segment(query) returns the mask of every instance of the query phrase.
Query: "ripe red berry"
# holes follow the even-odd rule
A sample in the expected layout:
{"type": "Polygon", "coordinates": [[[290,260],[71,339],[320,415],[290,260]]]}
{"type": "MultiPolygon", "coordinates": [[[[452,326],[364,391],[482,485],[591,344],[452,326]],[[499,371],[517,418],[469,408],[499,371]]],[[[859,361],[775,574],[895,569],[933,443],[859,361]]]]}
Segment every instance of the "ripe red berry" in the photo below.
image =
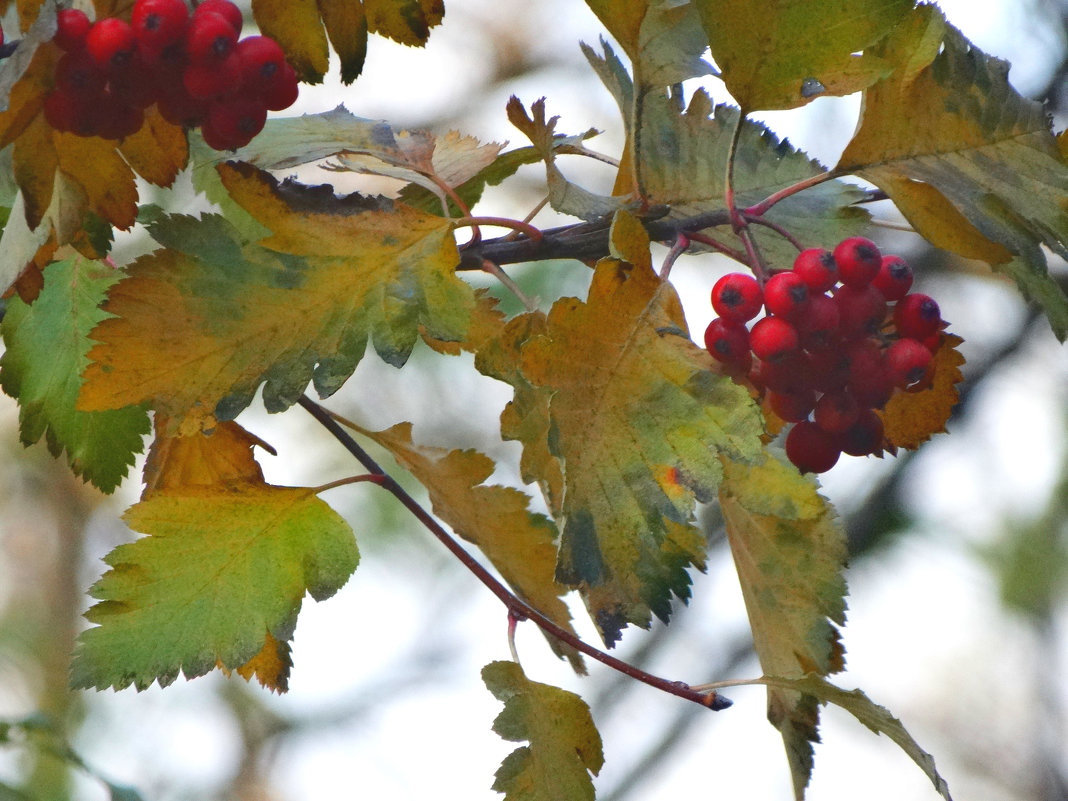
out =
{"type": "Polygon", "coordinates": [[[882,257],[878,247],[870,240],[863,237],[851,237],[841,241],[835,248],[833,254],[839,270],[839,279],[843,284],[853,287],[863,287],[871,282],[880,269],[882,257]]]}
{"type": "Polygon", "coordinates": [[[124,103],[109,92],[96,107],[94,111],[97,118],[97,127],[95,135],[107,139],[120,140],[137,132],[144,124],[144,113],[142,108],[128,105],[124,103]]]}
{"type": "Polygon", "coordinates": [[[757,358],[770,362],[782,361],[799,347],[799,339],[797,331],[790,323],[779,317],[769,316],[757,321],[750,333],[750,347],[757,358]]]}
{"type": "Polygon", "coordinates": [[[202,125],[202,134],[206,142],[215,149],[220,150],[236,149],[247,145],[255,135],[263,129],[266,119],[267,110],[262,104],[251,98],[235,98],[211,104],[206,118],[202,125]]]}
{"type": "Polygon", "coordinates": [[[238,6],[229,0],[203,0],[196,8],[193,13],[194,20],[206,14],[216,14],[227,20],[234,29],[236,34],[240,34],[243,24],[243,15],[238,6]]]}
{"type": "Polygon", "coordinates": [[[768,313],[796,322],[804,315],[808,308],[809,294],[809,288],[806,282],[799,276],[792,272],[784,272],[773,276],[767,282],[764,288],[764,303],[768,313]]]}
{"type": "Polygon", "coordinates": [[[192,97],[198,99],[215,99],[232,92],[240,83],[240,64],[237,56],[232,55],[218,64],[191,64],[182,72],[182,79],[185,90],[192,97]]]}
{"type": "Polygon", "coordinates": [[[887,350],[886,355],[888,371],[895,385],[903,387],[913,384],[923,378],[932,359],[931,352],[919,341],[909,338],[896,340],[887,350]]]}
{"type": "Polygon", "coordinates": [[[57,63],[55,73],[55,85],[57,89],[74,93],[79,93],[86,97],[95,96],[103,91],[107,83],[107,76],[99,67],[93,58],[83,51],[71,51],[64,54],[57,63]]]}
{"type": "Polygon", "coordinates": [[[158,52],[180,40],[185,33],[189,17],[188,9],[182,0],[137,0],[134,5],[131,18],[131,24],[139,45],[148,50],[158,52]]]}
{"type": "Polygon", "coordinates": [[[817,404],[816,392],[812,390],[803,390],[799,392],[782,393],[771,391],[766,394],[765,399],[768,405],[779,418],[786,422],[798,422],[806,420],[817,404]]]}
{"type": "Polygon", "coordinates": [[[46,121],[53,129],[63,132],[76,132],[83,128],[87,120],[87,107],[81,95],[75,92],[57,88],[50,93],[45,100],[43,108],[46,121]]]}
{"type": "Polygon", "coordinates": [[[879,271],[871,282],[883,295],[889,301],[897,301],[906,295],[912,284],[913,280],[912,270],[902,257],[895,255],[889,255],[882,258],[879,271]]]}
{"type": "Polygon", "coordinates": [[[207,115],[208,101],[192,97],[186,90],[183,83],[175,83],[162,86],[157,103],[157,107],[164,119],[173,124],[189,128],[194,128],[200,126],[207,115]]]}
{"type": "Polygon", "coordinates": [[[922,340],[939,330],[941,319],[939,306],[932,298],[924,294],[914,293],[905,296],[896,304],[893,316],[894,322],[900,336],[922,340]]]}
{"type": "Polygon", "coordinates": [[[839,277],[837,264],[831,252],[820,248],[811,248],[801,252],[794,261],[793,270],[815,292],[824,292],[833,288],[838,281],[839,277]]]}
{"type": "Polygon", "coordinates": [[[69,52],[84,49],[86,38],[92,24],[85,12],[77,9],[62,9],[57,12],[57,31],[53,39],[54,43],[62,49],[69,52]]]}
{"type": "Polygon", "coordinates": [[[857,420],[861,409],[857,401],[847,389],[834,392],[828,392],[821,396],[815,406],[813,417],[815,423],[826,432],[834,434],[843,432],[850,428],[857,420]]]}
{"type": "Polygon", "coordinates": [[[845,387],[850,375],[850,362],[842,342],[835,346],[808,352],[806,353],[807,368],[811,383],[817,391],[828,392],[839,390],[845,387]]]}
{"type": "Polygon", "coordinates": [[[284,52],[274,39],[264,36],[249,36],[238,42],[236,51],[242,62],[242,79],[244,88],[255,93],[259,93],[270,85],[283,70],[283,66],[286,62],[284,52]]]}
{"type": "Polygon", "coordinates": [[[840,314],[836,302],[824,293],[810,295],[807,308],[796,323],[802,346],[808,350],[821,350],[834,344],[840,323],[840,314]]]}
{"type": "Polygon", "coordinates": [[[839,313],[839,330],[842,335],[849,338],[866,336],[877,331],[885,318],[887,305],[884,296],[873,286],[867,284],[862,286],[844,285],[836,290],[834,297],[839,313]]]}
{"type": "Polygon", "coordinates": [[[856,422],[847,430],[837,437],[837,441],[843,453],[854,456],[864,456],[876,454],[881,451],[884,432],[884,426],[880,417],[872,409],[862,409],[856,422]]]}
{"type": "Polygon", "coordinates": [[[835,437],[827,433],[814,423],[809,421],[803,421],[795,424],[786,438],[785,445],[787,457],[803,473],[821,473],[827,471],[837,463],[841,452],[835,437]]]}
{"type": "Polygon", "coordinates": [[[118,18],[110,17],[96,21],[87,33],[85,43],[86,50],[100,68],[109,71],[122,68],[128,65],[132,58],[136,48],[136,41],[133,30],[129,24],[118,18]]]}
{"type": "Polygon", "coordinates": [[[281,74],[276,75],[271,85],[264,90],[261,97],[268,110],[279,111],[286,109],[295,103],[299,95],[299,88],[298,79],[294,68],[287,63],[283,63],[281,74]]]}
{"type": "Polygon", "coordinates": [[[748,361],[751,357],[749,343],[749,333],[743,324],[723,318],[717,318],[710,323],[705,332],[704,337],[705,346],[709,353],[719,361],[729,365],[738,366],[747,366],[748,361]]]}
{"type": "Polygon", "coordinates": [[[216,65],[225,61],[235,51],[238,35],[229,21],[221,15],[212,13],[195,14],[187,30],[185,41],[187,54],[191,63],[195,65],[216,65]]]}
{"type": "Polygon", "coordinates": [[[757,315],[764,302],[764,296],[759,283],[751,276],[741,273],[732,273],[722,277],[715,283],[711,295],[711,304],[719,317],[743,324],[757,315]]]}

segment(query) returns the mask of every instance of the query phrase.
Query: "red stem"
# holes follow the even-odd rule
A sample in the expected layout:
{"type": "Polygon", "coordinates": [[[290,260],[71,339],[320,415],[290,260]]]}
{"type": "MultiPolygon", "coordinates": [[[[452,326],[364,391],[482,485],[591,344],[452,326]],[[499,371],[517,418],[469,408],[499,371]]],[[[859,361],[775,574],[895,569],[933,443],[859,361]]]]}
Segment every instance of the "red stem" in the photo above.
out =
{"type": "Polygon", "coordinates": [[[391,494],[506,606],[511,617],[530,619],[544,631],[578,651],[630,677],[668,693],[716,711],[727,708],[732,702],[714,692],[697,692],[686,683],[661,678],[595,648],[554,622],[539,611],[514,595],[469,553],[411,496],[389,475],[374,460],[324,408],[304,395],[297,402],[339,441],[371,474],[382,477],[378,483],[391,494]]]}

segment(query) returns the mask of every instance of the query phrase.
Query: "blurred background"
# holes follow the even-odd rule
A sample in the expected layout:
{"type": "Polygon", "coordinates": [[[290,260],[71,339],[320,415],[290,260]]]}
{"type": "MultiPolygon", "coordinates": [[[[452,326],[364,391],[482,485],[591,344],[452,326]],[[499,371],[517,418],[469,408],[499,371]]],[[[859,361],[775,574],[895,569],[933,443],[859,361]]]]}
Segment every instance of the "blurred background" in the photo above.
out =
{"type": "MultiPolygon", "coordinates": [[[[325,494],[356,530],[363,561],[346,588],[325,603],[306,602],[297,625],[291,691],[282,698],[218,673],[162,690],[72,693],[66,689],[70,652],[106,552],[133,537],[117,518],[140,492],[137,472],[110,498],[79,482],[41,446],[25,449],[18,442],[16,405],[3,396],[0,409],[0,799],[105,799],[131,786],[147,800],[228,799],[247,801],[376,798],[493,799],[492,776],[512,748],[489,730],[500,708],[478,677],[484,663],[509,657],[504,609],[387,495],[363,484],[325,494]]],[[[1068,353],[1007,283],[981,265],[930,251],[888,207],[875,209],[877,242],[911,260],[921,289],[936,297],[967,358],[962,398],[947,429],[916,453],[885,459],[845,459],[823,478],[825,491],[841,512],[851,547],[847,671],[836,679],[890,708],[935,760],[957,798],[973,801],[1066,801],[1068,790],[1068,353]]],[[[616,108],[577,48],[603,34],[596,19],[579,0],[449,0],[444,23],[422,51],[372,39],[364,75],[350,88],[335,79],[303,91],[294,113],[326,111],[341,102],[358,115],[441,132],[453,127],[482,139],[526,144],[503,115],[506,99],[515,93],[528,105],[543,95],[565,134],[601,128],[591,148],[618,154],[623,141],[616,108]]],[[[529,677],[577,691],[589,703],[604,740],[606,765],[596,782],[599,799],[739,797],[775,801],[793,797],[780,736],[766,721],[763,689],[732,690],[733,708],[714,714],[625,679],[594,663],[584,680],[552,657],[532,623],[516,639],[529,677]]],[[[405,370],[393,370],[370,354],[329,407],[368,426],[413,420],[418,442],[480,449],[499,462],[495,482],[519,485],[516,443],[500,443],[496,419],[511,390],[476,374],[468,357],[441,357],[420,346],[405,370]]],[[[714,510],[702,511],[711,544],[708,573],[695,576],[694,599],[668,626],[626,633],[620,655],[666,677],[695,683],[759,675],[735,572],[714,510]]],[[[1060,131],[1068,120],[1068,4],[1059,0],[947,0],[938,4],[977,46],[1012,63],[1011,79],[1020,93],[1045,102],[1060,131]]],[[[827,709],[809,799],[936,799],[930,783],[897,748],[836,709],[827,709]]],[[[258,452],[270,482],[313,486],[358,471],[346,453],[298,408],[272,417],[253,407],[239,421],[279,450],[278,458],[258,452]]],[[[858,99],[820,99],[800,111],[762,115],[772,129],[826,164],[833,164],[854,129],[858,99]]],[[[705,256],[681,259],[672,271],[694,333],[711,319],[707,291],[730,264],[705,256]]],[[[512,276],[545,307],[562,295],[584,295],[590,271],[575,262],[517,266],[512,276]]],[[[544,171],[532,166],[484,198],[482,213],[523,217],[543,196],[544,171]]],[[[564,160],[569,177],[603,193],[610,187],[611,169],[564,160]]],[[[187,202],[188,186],[158,198],[171,206],[187,202]]],[[[717,102],[730,101],[720,83],[704,82],[717,102]]],[[[328,183],[337,175],[318,171],[302,179],[328,183]]],[[[580,633],[597,642],[575,604],[580,633]]],[[[1068,285],[1066,265],[1054,264],[1055,275],[1068,285]]],[[[118,255],[146,247],[133,238],[118,255]]]]}

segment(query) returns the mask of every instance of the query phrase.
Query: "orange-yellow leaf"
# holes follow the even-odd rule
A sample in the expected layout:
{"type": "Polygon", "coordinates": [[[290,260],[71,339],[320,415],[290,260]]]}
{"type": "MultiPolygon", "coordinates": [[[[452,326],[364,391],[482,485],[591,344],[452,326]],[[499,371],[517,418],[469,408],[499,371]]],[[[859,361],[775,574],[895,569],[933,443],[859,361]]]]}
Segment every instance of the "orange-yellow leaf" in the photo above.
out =
{"type": "Polygon", "coordinates": [[[402,44],[413,46],[421,46],[425,44],[430,34],[430,29],[440,23],[445,12],[443,0],[364,0],[369,31],[392,39],[402,44]]]}
{"type": "Polygon", "coordinates": [[[354,81],[362,70],[366,54],[368,34],[366,16],[363,4],[357,0],[316,0],[330,42],[340,59],[340,76],[343,83],[347,85],[354,81]]]}
{"type": "Polygon", "coordinates": [[[188,162],[188,139],[183,129],[164,120],[154,105],[146,111],[144,124],[138,132],[124,139],[119,148],[122,155],[138,175],[158,186],[169,187],[188,162]]]}
{"type": "Polygon", "coordinates": [[[275,39],[286,53],[287,59],[304,82],[319,83],[328,68],[329,53],[326,35],[320,20],[320,14],[316,0],[252,0],[252,11],[262,33],[275,39]]]}
{"type": "Polygon", "coordinates": [[[166,433],[171,427],[164,414],[157,413],[155,419],[155,439],[149,451],[144,470],[144,498],[154,493],[186,487],[206,487],[239,484],[245,482],[263,483],[263,473],[253,454],[253,447],[258,446],[274,453],[271,447],[234,422],[222,422],[209,434],[200,432],[187,436],[171,436],[166,433]]]}
{"type": "Polygon", "coordinates": [[[964,379],[959,366],[964,365],[964,358],[957,349],[963,340],[956,335],[943,334],[940,346],[933,357],[930,378],[917,388],[906,391],[897,390],[880,414],[883,420],[885,441],[887,446],[915,449],[934,434],[943,431],[953,408],[960,398],[956,385],[964,379]]]}
{"type": "Polygon", "coordinates": [[[278,693],[287,691],[289,674],[292,668],[291,649],[288,642],[276,639],[268,630],[265,636],[265,643],[260,652],[248,662],[237,668],[236,672],[248,682],[255,676],[261,685],[278,693]]]}
{"type": "Polygon", "coordinates": [[[51,203],[55,184],[55,174],[59,161],[53,142],[53,131],[42,116],[36,116],[14,143],[12,158],[14,178],[22,192],[27,226],[31,229],[37,228],[51,203]]]}

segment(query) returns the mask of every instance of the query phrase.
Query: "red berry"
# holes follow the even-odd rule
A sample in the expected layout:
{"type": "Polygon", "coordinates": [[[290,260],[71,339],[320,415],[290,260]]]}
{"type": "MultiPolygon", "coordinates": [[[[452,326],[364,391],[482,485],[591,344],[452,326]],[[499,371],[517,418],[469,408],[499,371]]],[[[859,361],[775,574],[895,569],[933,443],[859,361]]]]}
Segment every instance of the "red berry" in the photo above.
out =
{"type": "Polygon", "coordinates": [[[128,105],[109,93],[96,108],[97,124],[96,135],[106,139],[120,140],[137,132],[144,124],[144,113],[142,108],[128,105]]]}
{"type": "Polygon", "coordinates": [[[895,255],[889,255],[882,258],[879,271],[871,282],[883,295],[889,301],[897,301],[906,295],[913,282],[913,274],[911,268],[902,257],[895,255]]]}
{"type": "Polygon", "coordinates": [[[229,21],[219,14],[207,13],[195,15],[186,33],[186,51],[191,63],[195,65],[215,65],[223,62],[234,52],[237,42],[237,33],[229,21]]]}
{"type": "Polygon", "coordinates": [[[182,79],[185,90],[191,97],[199,99],[214,99],[230,93],[239,85],[240,77],[240,62],[234,54],[218,64],[190,64],[183,72],[182,79]]]}
{"type": "Polygon", "coordinates": [[[808,310],[809,288],[806,282],[799,276],[792,272],[782,272],[769,279],[764,288],[764,303],[768,313],[796,322],[808,310]]]}
{"type": "Polygon", "coordinates": [[[795,424],[786,437],[785,446],[787,457],[803,473],[822,473],[834,466],[838,460],[841,452],[834,436],[824,431],[814,423],[809,421],[803,421],[795,424]]]}
{"type": "Polygon", "coordinates": [[[783,360],[796,350],[799,344],[799,339],[797,331],[788,321],[778,317],[770,316],[757,321],[750,333],[750,346],[755,356],[765,361],[774,362],[783,360]]]}
{"type": "Polygon", "coordinates": [[[878,247],[870,240],[863,237],[850,237],[840,242],[835,248],[833,254],[839,270],[839,280],[845,285],[855,287],[863,287],[871,282],[880,269],[882,257],[878,247]]]}
{"type": "Polygon", "coordinates": [[[864,456],[876,454],[881,451],[884,432],[884,426],[880,417],[870,409],[863,409],[860,413],[856,422],[838,437],[838,443],[843,453],[854,456],[864,456]]]}
{"type": "Polygon", "coordinates": [[[841,286],[836,291],[834,297],[839,313],[839,331],[845,337],[851,338],[865,336],[876,332],[881,326],[886,315],[887,304],[881,293],[873,286],[869,284],[858,287],[850,285],[841,286]]]}
{"type": "Polygon", "coordinates": [[[208,107],[208,101],[192,97],[185,89],[184,84],[176,83],[163,86],[156,105],[164,119],[173,124],[189,128],[194,128],[200,126],[207,115],[208,107]]]}
{"type": "Polygon", "coordinates": [[[913,293],[905,296],[896,304],[893,316],[895,325],[901,337],[923,340],[938,330],[941,321],[940,310],[937,302],[925,294],[913,293]]]}
{"type": "Polygon", "coordinates": [[[807,353],[807,363],[810,380],[815,389],[822,392],[829,392],[839,390],[846,386],[850,373],[850,363],[842,342],[836,346],[813,351],[807,353]]]}
{"type": "Polygon", "coordinates": [[[286,62],[284,52],[274,39],[264,36],[249,36],[237,43],[236,51],[241,59],[243,86],[250,91],[258,93],[270,86],[283,70],[283,66],[286,62]]]}
{"type": "Polygon", "coordinates": [[[57,31],[53,39],[54,43],[62,49],[69,52],[84,48],[87,36],[92,24],[85,12],[77,9],[62,9],[57,12],[57,31]]]}
{"type": "Polygon", "coordinates": [[[271,85],[262,93],[261,98],[268,109],[274,111],[280,111],[289,107],[296,101],[299,95],[298,79],[294,68],[287,63],[284,63],[280,74],[276,76],[271,85]]]}
{"type": "Polygon", "coordinates": [[[823,349],[831,345],[835,341],[840,322],[840,314],[836,302],[825,294],[810,294],[807,309],[796,323],[801,340],[801,345],[810,351],[823,349]]]}
{"type": "Polygon", "coordinates": [[[57,88],[50,93],[45,100],[43,108],[46,121],[55,130],[65,132],[76,132],[84,127],[88,119],[88,108],[81,95],[74,92],[57,88]]]}
{"type": "Polygon", "coordinates": [[[87,33],[85,43],[86,50],[100,68],[106,70],[120,69],[129,64],[136,49],[136,41],[133,30],[128,23],[118,18],[110,17],[95,22],[87,33]]]}
{"type": "Polygon", "coordinates": [[[740,273],[732,273],[722,277],[715,283],[711,295],[711,301],[713,308],[720,317],[740,323],[744,323],[756,316],[764,303],[764,296],[759,284],[753,277],[740,273]]]}
{"type": "Polygon", "coordinates": [[[798,422],[806,420],[817,404],[815,390],[804,390],[794,393],[768,392],[765,396],[768,405],[779,418],[786,422],[798,422]]]}
{"type": "Polygon", "coordinates": [[[807,362],[797,359],[789,358],[783,361],[773,363],[760,360],[755,361],[749,376],[750,380],[757,386],[766,390],[783,394],[797,394],[805,392],[813,388],[807,370],[807,362]]]}
{"type": "Polygon", "coordinates": [[[98,95],[103,91],[107,83],[107,76],[99,67],[93,58],[83,51],[71,51],[64,54],[57,63],[55,73],[55,85],[57,89],[80,94],[86,97],[98,95]]]}
{"type": "Polygon", "coordinates": [[[240,34],[243,24],[243,16],[239,7],[229,0],[203,0],[196,8],[193,13],[194,20],[206,14],[217,14],[227,20],[234,29],[236,34],[240,34]]]}
{"type": "Polygon", "coordinates": [[[182,0],[137,0],[134,5],[131,18],[131,24],[139,45],[151,51],[159,52],[183,38],[189,18],[188,8],[182,0]]]}
{"type": "Polygon", "coordinates": [[[216,150],[227,150],[240,148],[248,144],[254,136],[260,132],[265,124],[267,111],[262,104],[250,98],[235,98],[224,101],[212,103],[209,108],[207,117],[202,126],[202,134],[207,142],[216,150]],[[221,142],[225,147],[217,147],[221,142]]]}
{"type": "Polygon", "coordinates": [[[838,281],[838,267],[831,252],[820,248],[811,248],[801,252],[794,261],[793,270],[815,292],[824,292],[833,288],[838,281]]]}
{"type": "Polygon", "coordinates": [[[896,386],[905,387],[922,379],[932,359],[931,352],[920,342],[914,339],[906,338],[897,340],[887,350],[886,357],[889,373],[896,386]]]}
{"type": "Polygon", "coordinates": [[[832,434],[844,432],[852,426],[858,419],[860,408],[857,401],[847,389],[834,392],[828,392],[821,396],[815,406],[813,418],[816,424],[825,431],[832,434]]]}
{"type": "Polygon", "coordinates": [[[719,361],[729,365],[743,365],[751,358],[749,344],[749,333],[744,325],[722,318],[717,318],[710,323],[705,332],[704,337],[705,346],[709,353],[719,361]]]}

